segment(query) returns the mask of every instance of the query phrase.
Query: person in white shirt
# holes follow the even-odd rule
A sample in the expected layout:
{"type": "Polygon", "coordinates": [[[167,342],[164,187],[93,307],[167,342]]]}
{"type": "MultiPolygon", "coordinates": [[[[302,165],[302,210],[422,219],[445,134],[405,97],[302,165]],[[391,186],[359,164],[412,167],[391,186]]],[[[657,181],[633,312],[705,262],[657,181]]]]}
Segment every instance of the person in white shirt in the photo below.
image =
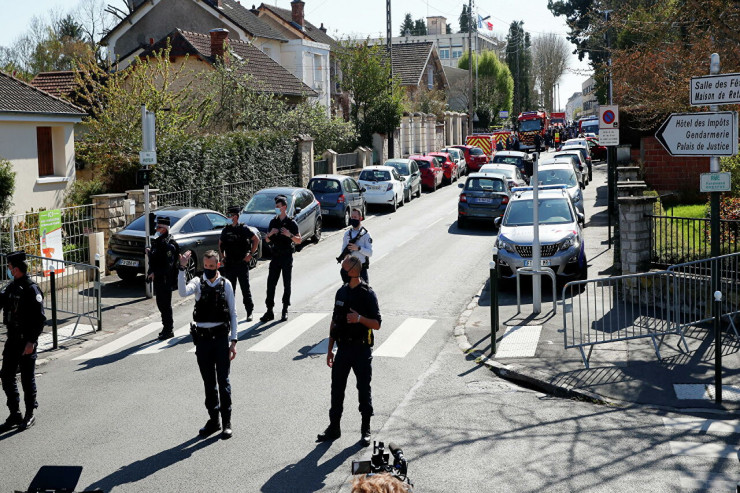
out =
{"type": "Polygon", "coordinates": [[[234,300],[234,292],[231,283],[218,273],[219,253],[213,249],[205,253],[203,261],[204,269],[202,278],[193,277],[186,285],[185,268],[191,255],[190,251],[180,255],[180,270],[178,278],[178,289],[181,297],[194,295],[196,301],[193,315],[194,321],[191,325],[191,333],[196,349],[197,361],[204,384],[206,397],[205,404],[209,414],[209,419],[204,427],[199,430],[200,436],[208,436],[220,430],[222,439],[230,439],[233,433],[231,426],[232,400],[229,378],[230,363],[236,356],[237,332],[237,317],[234,300]],[[219,413],[223,424],[223,428],[219,420],[219,413]]]}
{"type": "MultiPolygon", "coordinates": [[[[369,260],[373,253],[372,237],[366,229],[361,225],[362,215],[360,209],[353,209],[351,214],[350,223],[351,228],[346,231],[343,237],[342,251],[337,259],[339,263],[344,261],[346,257],[351,256],[358,258],[362,264],[361,277],[365,282],[369,284],[368,274],[369,260]]],[[[344,283],[348,283],[349,279],[345,271],[340,269],[341,276],[344,283]]]]}

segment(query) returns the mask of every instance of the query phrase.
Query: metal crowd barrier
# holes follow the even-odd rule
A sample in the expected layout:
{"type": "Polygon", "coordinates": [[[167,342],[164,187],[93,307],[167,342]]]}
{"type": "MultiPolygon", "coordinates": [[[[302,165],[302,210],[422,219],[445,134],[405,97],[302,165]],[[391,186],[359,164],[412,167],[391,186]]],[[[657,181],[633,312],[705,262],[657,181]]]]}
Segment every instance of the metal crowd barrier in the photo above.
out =
{"type": "MultiPolygon", "coordinates": [[[[100,266],[27,255],[28,274],[31,279],[38,284],[44,296],[43,303],[47,319],[47,325],[51,325],[52,349],[57,349],[59,340],[59,326],[64,325],[64,337],[74,337],[83,319],[89,321],[94,332],[102,330],[100,266]]],[[[0,288],[4,288],[10,281],[5,272],[7,265],[7,254],[3,253],[0,256],[0,270],[2,278],[0,288]]]]}

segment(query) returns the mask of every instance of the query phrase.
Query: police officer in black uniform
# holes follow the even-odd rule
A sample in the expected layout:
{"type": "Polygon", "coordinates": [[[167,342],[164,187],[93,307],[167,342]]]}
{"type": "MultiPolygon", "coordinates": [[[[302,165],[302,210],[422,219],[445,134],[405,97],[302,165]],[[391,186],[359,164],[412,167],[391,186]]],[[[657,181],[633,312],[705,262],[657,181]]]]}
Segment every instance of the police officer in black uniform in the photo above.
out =
{"type": "Polygon", "coordinates": [[[257,251],[259,239],[248,226],[238,221],[241,210],[240,206],[229,206],[228,213],[232,220],[232,224],[226,226],[222,231],[219,242],[219,249],[223,258],[221,273],[232,285],[234,292],[238,281],[242,291],[243,301],[247,314],[247,321],[252,321],[252,314],[254,306],[250,289],[249,276],[249,263],[254,257],[257,251]]]}
{"type": "Polygon", "coordinates": [[[3,352],[2,366],[0,370],[0,379],[7,398],[7,405],[11,414],[4,423],[0,425],[0,433],[18,427],[24,430],[30,428],[35,422],[35,410],[38,406],[35,373],[36,351],[38,338],[42,332],[46,320],[43,304],[43,296],[38,286],[28,277],[25,251],[17,251],[7,255],[8,266],[7,273],[12,280],[0,293],[0,306],[3,311],[3,322],[7,329],[7,339],[3,352]],[[20,367],[21,381],[24,395],[25,417],[20,414],[20,397],[15,374],[20,367]]]}
{"type": "Polygon", "coordinates": [[[148,281],[153,281],[157,307],[161,313],[163,328],[158,337],[160,341],[174,337],[173,330],[174,326],[172,306],[172,292],[175,281],[174,276],[179,254],[179,247],[170,233],[170,217],[161,216],[157,218],[156,231],[157,235],[154,240],[149,251],[148,281]]]}
{"type": "Polygon", "coordinates": [[[275,291],[279,277],[282,273],[284,290],[282,299],[283,305],[282,320],[287,320],[288,314],[288,307],[290,303],[293,256],[295,245],[300,244],[302,240],[297,223],[291,218],[287,216],[287,196],[278,194],[275,198],[275,207],[276,217],[271,220],[268,226],[268,232],[265,238],[266,243],[272,246],[272,258],[270,262],[267,283],[266,305],[267,311],[260,319],[263,323],[274,319],[273,311],[275,291]]]}
{"type": "Polygon", "coordinates": [[[191,326],[191,333],[196,349],[196,357],[205,388],[205,405],[209,414],[209,419],[204,427],[199,430],[200,436],[208,436],[221,429],[223,439],[231,438],[232,434],[231,422],[232,406],[231,388],[229,379],[230,363],[236,356],[237,332],[237,319],[233,289],[231,283],[218,273],[219,254],[214,250],[208,250],[204,256],[204,272],[201,278],[194,277],[186,284],[185,268],[192,252],[180,256],[180,272],[178,278],[178,289],[181,297],[195,295],[195,305],[193,315],[194,322],[191,326]],[[219,413],[222,421],[223,427],[219,422],[219,413]]]}
{"type": "Polygon", "coordinates": [[[350,256],[345,259],[342,266],[351,280],[337,291],[331,324],[327,360],[327,364],[332,370],[330,421],[328,428],[317,436],[317,441],[325,441],[337,439],[341,436],[340,422],[343,410],[344,394],[350,370],[356,375],[359,401],[359,409],[362,418],[361,431],[361,440],[364,446],[371,444],[370,421],[373,412],[371,392],[372,365],[372,348],[374,341],[373,330],[380,330],[381,320],[377,298],[373,290],[365,283],[360,280],[361,262],[357,257],[350,256]],[[338,346],[336,358],[332,352],[335,342],[338,346]]]}

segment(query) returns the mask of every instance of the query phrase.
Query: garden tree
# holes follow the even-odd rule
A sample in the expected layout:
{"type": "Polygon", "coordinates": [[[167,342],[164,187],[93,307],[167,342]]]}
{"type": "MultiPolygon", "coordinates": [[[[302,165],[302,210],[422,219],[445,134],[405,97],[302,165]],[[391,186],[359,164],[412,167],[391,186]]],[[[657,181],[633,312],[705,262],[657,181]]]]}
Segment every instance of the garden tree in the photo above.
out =
{"type": "MultiPolygon", "coordinates": [[[[500,60],[495,52],[486,50],[479,54],[473,54],[473,60],[474,74],[477,65],[478,82],[474,84],[474,91],[477,87],[477,103],[476,112],[479,118],[479,126],[486,128],[493,124],[498,123],[498,113],[502,110],[511,111],[513,104],[514,80],[508,66],[500,60]]],[[[458,63],[458,68],[466,70],[470,67],[470,53],[466,52],[458,63]]]]}
{"type": "Polygon", "coordinates": [[[0,157],[0,215],[6,215],[11,212],[13,204],[12,200],[15,188],[15,180],[16,174],[13,170],[12,165],[9,161],[0,157]]]}
{"type": "Polygon", "coordinates": [[[532,59],[530,35],[523,30],[523,21],[513,21],[510,25],[506,40],[506,53],[505,60],[513,77],[514,83],[513,115],[517,115],[522,112],[534,109],[533,104],[536,104],[532,97],[532,81],[534,74],[532,70],[532,59]]]}
{"type": "Polygon", "coordinates": [[[555,85],[561,78],[567,68],[570,51],[567,42],[557,34],[551,33],[540,35],[534,39],[532,49],[533,67],[539,92],[543,99],[545,109],[550,112],[555,110],[553,99],[553,89],[555,85]]]}
{"type": "Polygon", "coordinates": [[[459,21],[460,33],[466,33],[469,31],[470,21],[470,12],[467,5],[463,3],[462,11],[459,17],[459,21]]]}
{"type": "Polygon", "coordinates": [[[414,23],[414,28],[413,35],[418,36],[422,36],[427,34],[427,30],[426,23],[423,19],[417,19],[414,23]]]}
{"type": "Polygon", "coordinates": [[[564,16],[570,29],[567,39],[576,46],[575,52],[581,61],[587,54],[593,64],[598,64],[605,60],[604,41],[602,36],[594,36],[594,25],[598,26],[605,15],[602,11],[616,8],[623,0],[548,0],[548,9],[556,16],[564,16]]]}
{"type": "Polygon", "coordinates": [[[99,63],[105,58],[103,53],[99,44],[100,39],[113,27],[115,19],[114,16],[107,12],[105,0],[80,0],[74,11],[74,17],[79,23],[83,33],[83,39],[95,53],[99,63]]]}
{"type": "Polygon", "coordinates": [[[400,36],[413,35],[415,26],[410,13],[406,13],[402,24],[400,28],[400,36]]]}
{"type": "Polygon", "coordinates": [[[446,34],[452,34],[453,32],[450,24],[448,22],[446,25],[446,34]]]}
{"type": "Polygon", "coordinates": [[[399,125],[403,109],[403,90],[397,77],[391,79],[391,64],[385,46],[370,46],[366,40],[361,43],[345,42],[341,51],[337,53],[343,77],[341,87],[352,95],[353,101],[350,111],[350,118],[354,125],[358,135],[360,145],[371,145],[373,133],[387,133],[399,125]]]}

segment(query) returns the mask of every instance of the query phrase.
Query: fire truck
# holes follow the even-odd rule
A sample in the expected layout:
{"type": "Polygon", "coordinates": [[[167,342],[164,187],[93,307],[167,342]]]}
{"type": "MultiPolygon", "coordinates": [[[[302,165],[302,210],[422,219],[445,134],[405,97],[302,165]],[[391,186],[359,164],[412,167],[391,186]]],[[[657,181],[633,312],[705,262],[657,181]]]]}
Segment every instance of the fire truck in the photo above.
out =
{"type": "Polygon", "coordinates": [[[552,125],[556,126],[565,127],[566,125],[566,114],[563,112],[552,112],[550,116],[551,124],[552,125]]]}
{"type": "Polygon", "coordinates": [[[539,134],[543,143],[545,134],[549,125],[549,119],[547,113],[540,111],[522,112],[518,117],[518,129],[517,134],[520,145],[520,149],[534,149],[534,139],[535,135],[539,134]]]}
{"type": "Polygon", "coordinates": [[[490,162],[495,154],[497,143],[501,143],[503,148],[506,148],[506,139],[514,133],[509,130],[498,130],[490,133],[477,133],[466,137],[466,145],[478,146],[488,157],[490,162]]]}

